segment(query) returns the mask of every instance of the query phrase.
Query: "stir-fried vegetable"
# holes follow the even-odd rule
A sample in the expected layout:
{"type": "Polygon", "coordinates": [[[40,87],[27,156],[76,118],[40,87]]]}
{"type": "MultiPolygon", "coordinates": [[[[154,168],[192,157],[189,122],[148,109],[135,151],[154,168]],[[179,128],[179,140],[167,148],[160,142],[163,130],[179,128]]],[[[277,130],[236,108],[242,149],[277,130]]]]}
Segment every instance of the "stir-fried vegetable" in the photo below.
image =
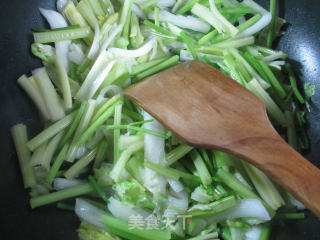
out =
{"type": "Polygon", "coordinates": [[[308,147],[305,129],[304,108],[309,109],[310,99],[314,92],[313,84],[306,84],[303,91],[298,87],[294,71],[286,60],[287,54],[271,48],[273,40],[278,36],[284,20],[276,17],[276,0],[270,0],[270,13],[252,0],[239,1],[235,0],[87,0],[73,1],[57,0],[58,11],[39,9],[52,29],[34,29],[34,42],[31,48],[34,55],[42,60],[44,67],[33,71],[29,79],[25,74],[19,78],[18,82],[34,102],[45,122],[46,128],[36,136],[28,140],[26,126],[20,123],[12,127],[12,135],[18,156],[25,188],[32,188],[30,203],[32,208],[56,202],[59,208],[74,210],[82,222],[78,230],[80,239],[140,239],[148,240],[191,239],[195,240],[214,239],[238,240],[247,239],[267,239],[270,234],[270,221],[274,219],[299,219],[304,217],[303,213],[296,212],[294,206],[304,206],[282,189],[260,170],[236,157],[222,152],[190,147],[183,143],[151,116],[122,95],[122,89],[151,75],[182,62],[197,59],[203,61],[225,73],[258,96],[264,103],[274,126],[295,149],[300,150],[308,147]],[[87,198],[77,198],[74,207],[70,199],[87,194],[87,198]],[[46,43],[55,43],[54,47],[46,43]]]}

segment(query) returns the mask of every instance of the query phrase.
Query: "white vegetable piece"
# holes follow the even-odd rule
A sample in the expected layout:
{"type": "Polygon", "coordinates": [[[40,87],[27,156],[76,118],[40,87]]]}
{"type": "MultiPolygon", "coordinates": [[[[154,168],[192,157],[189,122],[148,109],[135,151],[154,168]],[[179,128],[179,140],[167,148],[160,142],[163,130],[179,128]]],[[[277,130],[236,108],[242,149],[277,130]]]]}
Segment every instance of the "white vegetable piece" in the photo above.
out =
{"type": "Polygon", "coordinates": [[[134,208],[128,205],[125,205],[113,197],[112,196],[109,200],[108,208],[114,217],[127,221],[131,218],[129,217],[140,215],[144,217],[146,217],[150,215],[150,213],[146,211],[139,208],[134,208]]]}
{"type": "Polygon", "coordinates": [[[87,181],[76,179],[71,180],[63,178],[56,178],[54,181],[53,186],[56,191],[61,190],[75,186],[81,185],[87,183],[87,181]]]}
{"type": "Polygon", "coordinates": [[[235,206],[220,213],[207,218],[208,221],[219,221],[217,222],[223,221],[227,219],[248,218],[256,218],[262,221],[267,221],[271,220],[271,218],[268,212],[259,199],[241,199],[236,206],[235,206]]]}
{"type": "Polygon", "coordinates": [[[87,222],[95,226],[100,228],[105,229],[105,225],[103,225],[100,221],[101,216],[106,213],[104,211],[92,205],[83,199],[77,198],[76,201],[75,208],[75,212],[78,217],[82,220],[87,222]]]}
{"type": "Polygon", "coordinates": [[[243,37],[253,35],[260,31],[267,26],[268,26],[272,19],[272,17],[271,13],[267,11],[259,5],[253,1],[251,0],[244,0],[242,4],[246,5],[262,15],[262,17],[260,20],[250,27],[243,31],[238,34],[237,33],[237,37],[243,37]]]}
{"type": "MultiPolygon", "coordinates": [[[[39,8],[39,9],[41,13],[45,18],[49,24],[51,28],[51,29],[67,27],[68,26],[67,22],[63,16],[59,13],[55,11],[41,8],[39,8]]],[[[65,40],[61,41],[55,42],[55,47],[57,56],[60,58],[64,66],[68,71],[69,67],[69,63],[68,54],[69,47],[71,43],[71,40],[65,40]]]]}

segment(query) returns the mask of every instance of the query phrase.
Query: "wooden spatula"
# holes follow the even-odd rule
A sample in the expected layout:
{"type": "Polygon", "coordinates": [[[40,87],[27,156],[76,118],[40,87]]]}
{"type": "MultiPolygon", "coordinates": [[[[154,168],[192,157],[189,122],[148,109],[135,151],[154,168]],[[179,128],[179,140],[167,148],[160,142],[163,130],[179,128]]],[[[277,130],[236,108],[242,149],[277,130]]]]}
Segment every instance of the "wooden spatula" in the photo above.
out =
{"type": "Polygon", "coordinates": [[[177,66],[152,76],[141,82],[131,86],[124,91],[126,95],[161,122],[171,131],[187,144],[197,147],[215,149],[236,155],[248,161],[263,171],[286,189],[318,216],[320,218],[320,170],[304,158],[286,143],[277,133],[269,121],[264,103],[259,98],[227,76],[210,66],[199,61],[192,61],[177,66]]]}

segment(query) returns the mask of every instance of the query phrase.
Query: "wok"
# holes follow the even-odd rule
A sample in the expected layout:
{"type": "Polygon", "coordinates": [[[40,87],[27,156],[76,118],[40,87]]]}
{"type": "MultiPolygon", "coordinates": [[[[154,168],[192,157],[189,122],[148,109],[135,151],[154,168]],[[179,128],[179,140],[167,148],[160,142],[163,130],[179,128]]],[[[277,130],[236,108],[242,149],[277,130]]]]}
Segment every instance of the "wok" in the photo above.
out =
{"type": "MultiPolygon", "coordinates": [[[[26,239],[78,239],[75,230],[79,224],[77,217],[72,213],[56,209],[55,205],[44,207],[34,210],[30,209],[28,201],[28,191],[23,189],[22,181],[9,130],[14,123],[24,122],[28,126],[29,136],[33,136],[42,129],[37,111],[30,100],[16,84],[16,80],[20,75],[24,74],[41,65],[40,61],[31,56],[29,49],[32,39],[31,28],[45,25],[37,7],[54,8],[55,0],[44,1],[40,0],[25,1],[13,0],[9,1],[1,0],[0,5],[0,48],[1,52],[0,59],[0,108],[1,112],[0,117],[1,131],[0,146],[0,184],[1,188],[0,207],[0,225],[1,229],[0,238],[5,240],[26,239]]],[[[304,155],[319,168],[320,144],[320,66],[320,30],[318,26],[320,19],[318,12],[320,5],[319,0],[281,0],[279,14],[291,24],[288,28],[286,33],[278,43],[278,48],[288,53],[296,74],[301,79],[300,86],[305,82],[311,82],[317,85],[316,96],[313,97],[312,112],[307,115],[309,123],[308,132],[311,143],[311,150],[304,155]]],[[[306,210],[306,219],[298,221],[287,221],[283,227],[274,226],[272,239],[281,240],[320,240],[320,221],[313,215],[306,210]]],[[[258,0],[263,6],[268,7],[268,0],[258,0]]]]}

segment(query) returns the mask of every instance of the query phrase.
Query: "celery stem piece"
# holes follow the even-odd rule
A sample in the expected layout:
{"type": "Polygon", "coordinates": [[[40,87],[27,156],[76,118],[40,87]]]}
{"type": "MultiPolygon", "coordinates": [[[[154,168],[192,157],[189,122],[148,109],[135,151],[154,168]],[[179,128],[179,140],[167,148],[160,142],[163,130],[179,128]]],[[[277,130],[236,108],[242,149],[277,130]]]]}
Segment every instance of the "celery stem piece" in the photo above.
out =
{"type": "Polygon", "coordinates": [[[136,131],[143,132],[149,134],[150,134],[161,137],[166,139],[169,137],[165,134],[162,134],[162,133],[147,129],[141,127],[137,127],[130,125],[109,125],[108,127],[107,125],[107,130],[122,129],[126,129],[136,131]]]}
{"type": "Polygon", "coordinates": [[[85,143],[100,126],[108,119],[114,114],[115,106],[121,102],[119,101],[117,101],[112,105],[99,117],[90,125],[90,127],[85,130],[78,139],[76,143],[79,147],[80,146],[85,143]]]}
{"type": "Polygon", "coordinates": [[[69,144],[65,144],[59,153],[55,161],[49,171],[46,177],[46,182],[52,184],[52,183],[54,179],[57,175],[60,168],[62,164],[65,159],[69,146],[69,144]]]}
{"type": "Polygon", "coordinates": [[[302,212],[300,213],[277,213],[275,217],[275,218],[280,219],[303,219],[305,218],[305,214],[302,212]]]}
{"type": "Polygon", "coordinates": [[[74,120],[73,120],[71,125],[68,129],[68,130],[59,144],[57,148],[59,150],[69,141],[79,124],[83,114],[86,108],[88,103],[87,101],[83,101],[80,106],[80,107],[75,116],[74,120]]]}
{"type": "Polygon", "coordinates": [[[96,181],[93,176],[89,176],[88,178],[93,188],[104,201],[107,205],[109,202],[109,201],[105,193],[101,187],[100,187],[96,181]]]}
{"type": "Polygon", "coordinates": [[[72,99],[70,87],[69,78],[67,74],[67,72],[63,64],[57,55],[54,58],[54,63],[56,67],[58,75],[59,81],[60,79],[60,84],[62,87],[62,93],[64,101],[65,108],[68,109],[72,108],[72,99]]]}
{"type": "Polygon", "coordinates": [[[102,165],[101,164],[106,157],[108,149],[108,142],[104,140],[102,141],[101,142],[98,147],[96,156],[94,162],[93,168],[98,168],[102,165]]]}
{"type": "Polygon", "coordinates": [[[21,124],[16,124],[18,125],[14,125],[11,129],[11,133],[16,150],[18,157],[21,172],[24,185],[24,188],[27,188],[35,186],[37,184],[35,175],[33,167],[29,166],[28,165],[30,161],[30,153],[29,149],[25,145],[27,141],[27,129],[25,125],[21,124]]]}
{"type": "Polygon", "coordinates": [[[285,111],[285,115],[287,120],[287,134],[288,142],[290,146],[297,150],[298,148],[297,140],[296,131],[294,120],[294,113],[289,111],[285,111]]]}
{"type": "Polygon", "coordinates": [[[48,112],[50,116],[51,120],[55,121],[60,119],[65,116],[65,112],[62,105],[60,101],[60,98],[56,91],[53,84],[50,79],[46,70],[44,68],[42,69],[41,69],[33,76],[42,96],[47,107],[48,112]]]}
{"type": "MultiPolygon", "coordinates": [[[[120,152],[119,147],[120,129],[116,129],[115,127],[114,131],[114,135],[113,133],[114,139],[113,138],[114,146],[114,163],[116,163],[119,157],[120,152]]],[[[124,104],[119,104],[115,107],[114,120],[114,125],[119,125],[121,124],[122,106],[124,104]]]]}
{"type": "Polygon", "coordinates": [[[176,55],[169,58],[169,59],[155,66],[150,68],[147,70],[136,75],[132,81],[133,81],[133,83],[137,82],[149,76],[159,72],[173,66],[177,64],[179,60],[179,56],[176,55]]]}
{"type": "Polygon", "coordinates": [[[194,5],[200,1],[201,0],[193,0],[189,1],[175,13],[180,14],[181,14],[181,15],[191,10],[194,5]]]}
{"type": "Polygon", "coordinates": [[[234,191],[241,197],[244,198],[252,198],[259,199],[259,198],[255,193],[250,190],[250,188],[242,183],[232,175],[232,174],[225,170],[221,168],[216,172],[216,177],[234,191]]]}
{"type": "Polygon", "coordinates": [[[131,75],[133,76],[138,74],[150,68],[155,66],[168,59],[170,57],[165,57],[161,58],[149,61],[148,62],[139,64],[132,67],[132,71],[131,75]]]}
{"type": "Polygon", "coordinates": [[[44,120],[49,120],[50,118],[50,114],[49,116],[48,110],[45,103],[43,98],[39,90],[39,89],[36,88],[25,75],[23,75],[17,80],[19,84],[25,91],[29,96],[37,107],[41,114],[44,118],[44,120]]]}
{"type": "Polygon", "coordinates": [[[149,161],[145,161],[144,164],[145,167],[149,168],[154,171],[162,175],[172,179],[174,180],[178,180],[181,178],[193,181],[198,184],[201,182],[200,178],[194,175],[178,170],[173,168],[161,166],[161,165],[153,163],[149,161]]]}
{"type": "Polygon", "coordinates": [[[202,182],[204,186],[207,186],[211,184],[212,180],[211,176],[201,156],[196,149],[191,152],[191,157],[198,173],[202,182]]]}
{"type": "Polygon", "coordinates": [[[287,71],[289,74],[289,78],[292,89],[296,97],[301,104],[304,104],[305,103],[304,99],[298,89],[297,86],[296,78],[295,77],[292,69],[290,64],[288,62],[285,66],[287,71]]]}
{"type": "Polygon", "coordinates": [[[269,223],[266,223],[262,224],[262,227],[260,235],[259,240],[268,240],[270,236],[271,228],[271,224],[269,223]]]}
{"type": "Polygon", "coordinates": [[[89,27],[79,27],[81,28],[63,30],[46,32],[37,32],[33,33],[34,39],[36,43],[48,43],[66,40],[82,39],[83,38],[89,37],[92,33],[89,27]]]}
{"type": "Polygon", "coordinates": [[[118,160],[115,164],[111,172],[110,173],[111,178],[116,182],[119,182],[121,175],[123,169],[125,168],[126,164],[132,155],[134,153],[144,148],[144,142],[142,141],[140,142],[138,142],[131,145],[126,150],[122,152],[118,160]]]}
{"type": "Polygon", "coordinates": [[[269,25],[269,29],[267,37],[267,47],[270,48],[272,47],[272,43],[274,39],[274,32],[276,17],[276,8],[277,0],[270,0],[270,13],[272,14],[272,18],[271,21],[269,25]]]}
{"type": "Polygon", "coordinates": [[[134,240],[170,240],[171,238],[171,234],[169,231],[153,229],[136,229],[138,228],[130,229],[129,223],[123,220],[114,217],[109,215],[103,215],[100,220],[101,223],[105,225],[108,230],[108,232],[115,234],[127,239],[134,240]]]}
{"type": "Polygon", "coordinates": [[[95,148],[90,151],[89,151],[75,163],[64,173],[64,176],[68,179],[73,179],[80,174],[82,169],[86,167],[95,157],[97,150],[96,148],[95,148]]]}
{"type": "Polygon", "coordinates": [[[53,124],[49,127],[44,130],[36,136],[26,143],[27,147],[32,151],[33,151],[45,142],[67,127],[71,124],[75,115],[75,112],[73,112],[53,124]]]}
{"type": "Polygon", "coordinates": [[[187,46],[189,51],[190,51],[192,56],[194,60],[197,60],[198,58],[198,56],[195,50],[193,45],[192,38],[188,37],[184,31],[181,31],[180,36],[181,40],[185,42],[187,46]]]}
{"type": "Polygon", "coordinates": [[[209,204],[210,209],[208,210],[195,210],[188,212],[187,213],[187,214],[193,216],[191,217],[200,216],[206,216],[215,214],[223,211],[236,205],[237,201],[235,197],[233,196],[229,196],[213,202],[209,204]]]}
{"type": "Polygon", "coordinates": [[[185,144],[181,144],[181,145],[177,147],[168,153],[166,155],[166,160],[168,165],[171,165],[183,157],[193,149],[193,147],[185,144]]]}
{"type": "Polygon", "coordinates": [[[66,199],[71,198],[82,195],[87,194],[94,191],[94,190],[91,185],[91,184],[87,183],[89,184],[85,184],[72,187],[55,192],[31,198],[30,201],[31,208],[35,208],[52,203],[60,201],[66,199]]]}
{"type": "Polygon", "coordinates": [[[204,45],[209,42],[213,39],[218,35],[218,31],[215,29],[213,30],[207,34],[203,36],[203,37],[198,40],[198,44],[200,45],[204,45]]]}

